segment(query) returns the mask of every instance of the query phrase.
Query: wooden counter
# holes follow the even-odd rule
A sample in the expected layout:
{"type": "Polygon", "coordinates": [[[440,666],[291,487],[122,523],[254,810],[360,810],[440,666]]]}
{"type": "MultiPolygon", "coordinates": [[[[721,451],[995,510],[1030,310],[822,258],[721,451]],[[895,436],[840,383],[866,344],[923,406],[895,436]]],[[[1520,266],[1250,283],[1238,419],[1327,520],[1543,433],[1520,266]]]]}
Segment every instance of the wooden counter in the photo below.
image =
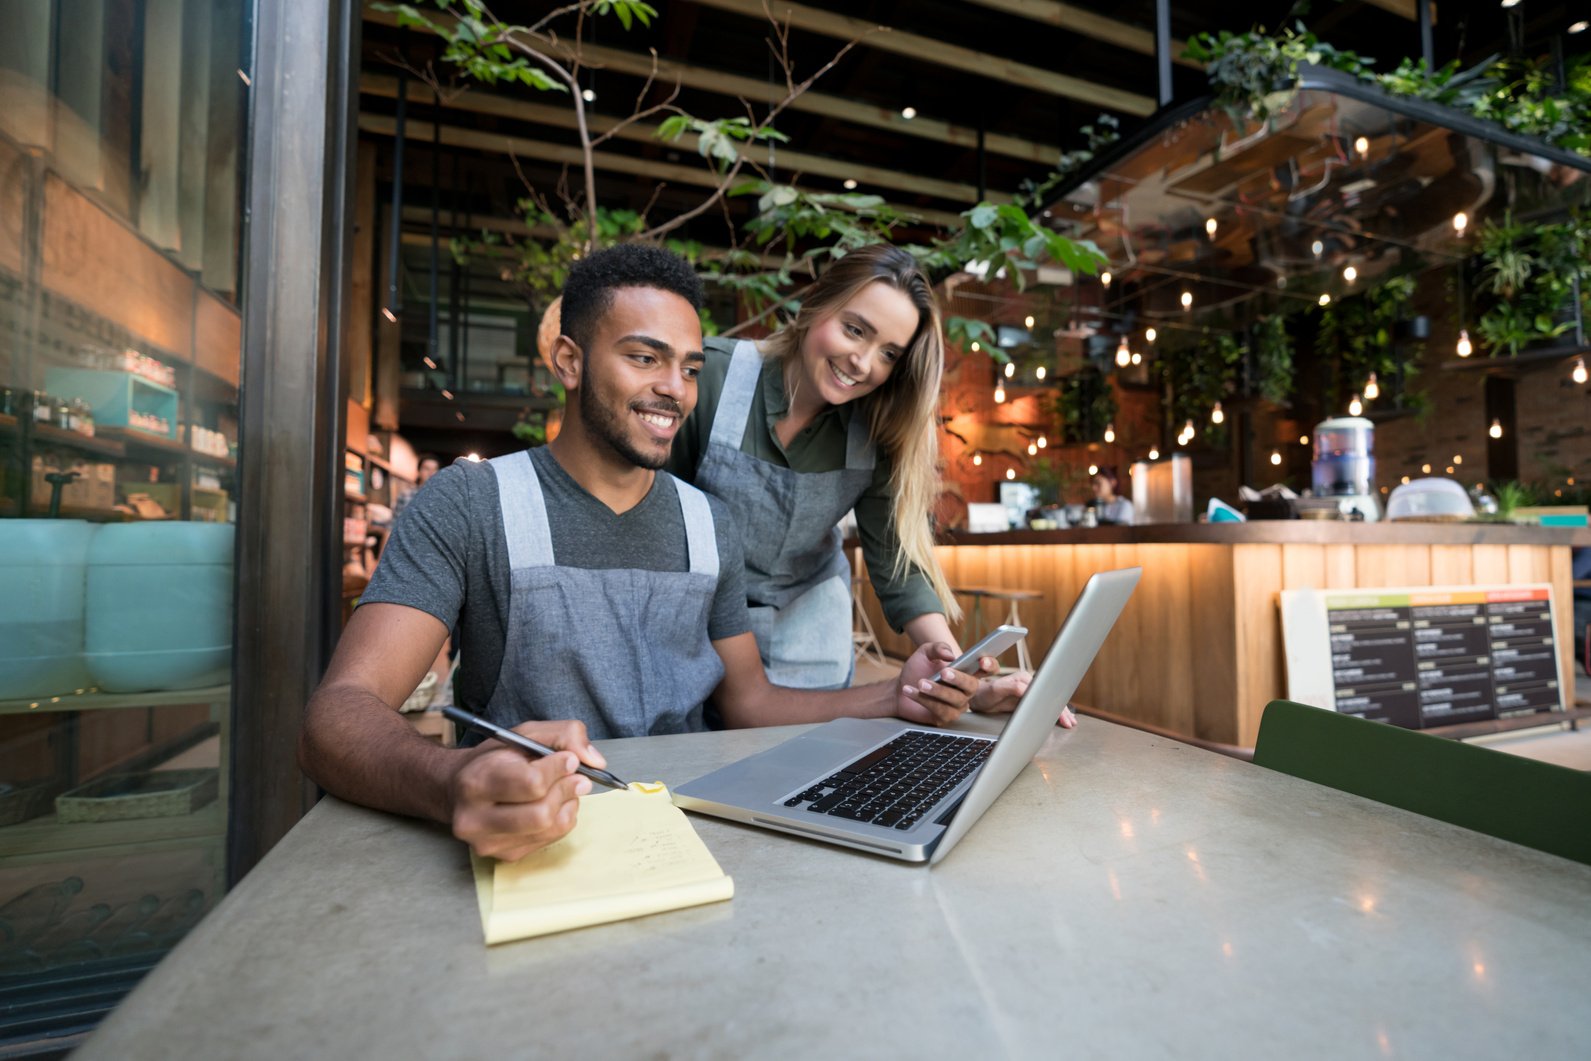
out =
{"type": "MultiPolygon", "coordinates": [[[[1077,694],[1077,701],[1178,733],[1223,743],[1253,746],[1263,706],[1287,691],[1277,600],[1283,589],[1530,583],[1553,585],[1565,687],[1573,690],[1571,546],[1591,546],[1591,530],[1487,523],[1349,523],[1333,521],[1270,521],[1235,524],[1177,524],[947,536],[937,551],[952,586],[993,586],[1040,590],[1045,599],[1020,605],[1034,657],[1041,659],[1082,584],[1094,571],[1142,565],[1143,581],[1077,694]]],[[[869,584],[863,589],[864,603],[886,653],[908,655],[911,643],[885,623],[869,584]]]]}

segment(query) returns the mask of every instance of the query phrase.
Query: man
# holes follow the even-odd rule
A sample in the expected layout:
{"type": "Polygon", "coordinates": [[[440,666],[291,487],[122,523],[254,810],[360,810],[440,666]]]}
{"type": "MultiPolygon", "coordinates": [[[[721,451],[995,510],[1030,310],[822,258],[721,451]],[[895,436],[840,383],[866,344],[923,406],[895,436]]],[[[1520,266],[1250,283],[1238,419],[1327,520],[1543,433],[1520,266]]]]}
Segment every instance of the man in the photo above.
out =
{"type": "Polygon", "coordinates": [[[418,461],[415,486],[404,490],[398,495],[392,508],[393,521],[404,510],[417,493],[440,468],[440,459],[432,454],[424,454],[418,461]]]}
{"type": "MultiPolygon", "coordinates": [[[[767,682],[745,611],[742,548],[722,507],[658,469],[695,401],[695,377],[701,364],[700,281],[681,258],[655,248],[626,244],[589,256],[570,270],[552,361],[568,396],[562,431],[549,446],[476,465],[458,463],[438,474],[405,515],[306,712],[299,757],[306,773],[335,795],[381,809],[445,822],[479,854],[516,859],[568,833],[590,781],[573,772],[578,762],[606,765],[587,735],[602,737],[819,721],[843,715],[901,717],[936,725],[957,719],[978,687],[976,678],[945,669],[951,646],[927,643],[906,663],[900,680],[829,692],[783,690],[767,682]],[[419,737],[395,711],[453,627],[461,642],[461,666],[454,693],[460,705],[563,751],[538,761],[493,742],[471,749],[443,749],[419,737]]],[[[1026,684],[1018,681],[998,690],[1007,700],[1026,684]]]]}

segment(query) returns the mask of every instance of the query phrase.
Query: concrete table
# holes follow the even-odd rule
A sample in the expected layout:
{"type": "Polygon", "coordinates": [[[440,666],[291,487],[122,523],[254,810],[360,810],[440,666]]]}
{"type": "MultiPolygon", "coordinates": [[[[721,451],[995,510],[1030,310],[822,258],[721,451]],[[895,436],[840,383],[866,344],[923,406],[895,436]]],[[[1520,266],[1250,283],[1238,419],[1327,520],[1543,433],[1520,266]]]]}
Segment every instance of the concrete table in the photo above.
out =
{"type": "MultiPolygon", "coordinates": [[[[1059,731],[945,863],[929,869],[696,816],[694,824],[738,887],[733,901],[490,948],[483,945],[465,849],[442,829],[325,799],[126,1000],[77,1056],[85,1059],[203,1057],[471,1058],[578,1055],[603,1057],[1116,1056],[1151,1057],[1591,1057],[1583,986],[1591,980],[1591,868],[1087,717],[1075,731],[1059,731]]],[[[767,747],[794,729],[607,741],[602,748],[618,774],[677,785],[732,758],[767,747]]]]}

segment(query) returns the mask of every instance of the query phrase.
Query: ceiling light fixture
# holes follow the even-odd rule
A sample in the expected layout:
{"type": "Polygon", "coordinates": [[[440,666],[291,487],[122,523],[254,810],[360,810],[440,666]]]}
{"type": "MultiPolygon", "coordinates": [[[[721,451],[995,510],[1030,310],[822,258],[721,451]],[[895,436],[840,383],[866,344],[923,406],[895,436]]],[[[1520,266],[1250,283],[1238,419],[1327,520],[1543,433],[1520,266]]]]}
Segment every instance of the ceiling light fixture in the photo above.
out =
{"type": "Polygon", "coordinates": [[[1466,329],[1461,329],[1456,345],[1456,352],[1458,357],[1463,358],[1469,357],[1473,351],[1473,346],[1466,329]]]}
{"type": "Polygon", "coordinates": [[[1581,20],[1570,25],[1566,31],[1570,34],[1579,34],[1591,27],[1591,21],[1581,20]]]}

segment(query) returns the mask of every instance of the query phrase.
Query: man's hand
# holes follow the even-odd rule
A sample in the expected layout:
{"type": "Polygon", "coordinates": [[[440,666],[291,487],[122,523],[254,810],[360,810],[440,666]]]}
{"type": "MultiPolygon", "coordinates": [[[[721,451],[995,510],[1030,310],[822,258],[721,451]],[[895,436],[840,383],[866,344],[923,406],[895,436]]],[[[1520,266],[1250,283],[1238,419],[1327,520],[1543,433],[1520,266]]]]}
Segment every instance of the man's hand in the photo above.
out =
{"type": "Polygon", "coordinates": [[[576,825],[579,797],[591,792],[592,781],[574,772],[579,763],[605,768],[606,760],[588,740],[582,722],[530,722],[513,729],[560,751],[557,755],[532,760],[522,751],[489,739],[459,767],[449,786],[453,835],[468,843],[476,854],[512,862],[564,837],[576,825]]]}
{"type": "MultiPolygon", "coordinates": [[[[1021,698],[1027,691],[1033,676],[1026,671],[1014,671],[1008,674],[983,680],[970,703],[971,710],[982,713],[1008,713],[1014,710],[1021,698]]],[[[1064,728],[1075,728],[1077,724],[1076,716],[1069,705],[1063,708],[1056,724],[1064,728]]]]}
{"type": "MultiPolygon", "coordinates": [[[[952,646],[943,642],[929,642],[920,646],[906,662],[898,680],[896,702],[898,716],[908,721],[939,726],[953,723],[966,711],[972,697],[978,690],[978,678],[952,669],[947,665],[955,660],[957,654],[952,646]]],[[[979,675],[997,665],[991,657],[983,657],[979,662],[979,675]]]]}

